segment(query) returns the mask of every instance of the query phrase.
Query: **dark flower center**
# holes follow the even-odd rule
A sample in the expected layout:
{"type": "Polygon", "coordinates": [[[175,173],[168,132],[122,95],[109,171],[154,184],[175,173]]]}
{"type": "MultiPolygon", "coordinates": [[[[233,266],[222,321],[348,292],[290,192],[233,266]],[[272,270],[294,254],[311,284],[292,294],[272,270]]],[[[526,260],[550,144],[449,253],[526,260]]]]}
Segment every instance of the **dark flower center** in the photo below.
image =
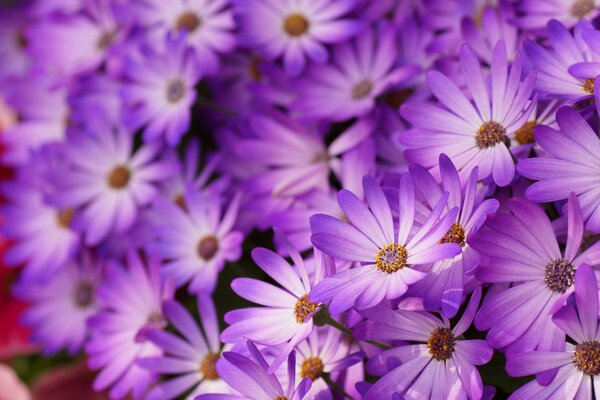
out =
{"type": "Polygon", "coordinates": [[[67,228],[69,227],[74,215],[74,210],[72,209],[68,209],[60,211],[59,210],[57,217],[57,221],[60,227],[67,228]]]}
{"type": "Polygon", "coordinates": [[[219,358],[219,354],[208,354],[202,361],[200,367],[200,372],[205,379],[210,380],[216,380],[220,378],[216,369],[216,364],[219,358]]]}
{"type": "Polygon", "coordinates": [[[178,19],[175,27],[179,30],[185,30],[189,32],[193,32],[201,25],[201,21],[200,17],[196,14],[192,12],[184,12],[178,19]]]}
{"type": "Polygon", "coordinates": [[[310,24],[308,20],[304,16],[300,14],[292,14],[287,16],[283,24],[283,28],[286,33],[291,36],[294,37],[300,36],[304,34],[308,31],[310,24]]]}
{"type": "Polygon", "coordinates": [[[586,93],[590,94],[594,94],[594,89],[595,79],[593,78],[588,78],[583,84],[583,89],[586,93]]]}
{"type": "Polygon", "coordinates": [[[262,61],[261,58],[255,55],[252,55],[249,62],[249,74],[252,80],[257,81],[259,81],[262,77],[262,73],[260,70],[260,66],[262,61]]]}
{"type": "Polygon", "coordinates": [[[131,174],[128,168],[124,166],[118,166],[113,169],[109,175],[108,180],[110,187],[117,189],[121,189],[127,185],[130,179],[131,174]]]}
{"type": "Polygon", "coordinates": [[[287,400],[287,397],[283,396],[279,396],[275,398],[273,399],[275,400],[287,400]]]}
{"type": "Polygon", "coordinates": [[[318,306],[310,302],[307,294],[303,295],[297,302],[294,310],[296,321],[301,324],[305,322],[307,318],[309,318],[316,310],[318,306]]]}
{"type": "Polygon", "coordinates": [[[559,258],[548,264],[545,269],[545,279],[548,288],[557,293],[565,293],[566,291],[574,282],[575,269],[571,263],[565,259],[559,258]]]}
{"type": "Polygon", "coordinates": [[[481,149],[492,147],[502,142],[506,136],[506,129],[500,124],[496,122],[490,121],[492,122],[484,122],[478,130],[476,134],[476,142],[477,146],[481,149]]]}
{"type": "Polygon", "coordinates": [[[77,306],[83,309],[89,307],[93,303],[94,299],[94,286],[87,282],[81,282],[76,289],[74,295],[74,301],[77,306]]]}
{"type": "Polygon", "coordinates": [[[210,235],[201,239],[197,247],[197,251],[199,256],[205,260],[209,260],[213,258],[217,252],[219,243],[217,237],[210,235]]]}
{"type": "Polygon", "coordinates": [[[571,7],[570,11],[572,16],[578,18],[582,18],[592,11],[596,8],[593,0],[576,0],[571,7]]]}
{"type": "Polygon", "coordinates": [[[536,121],[528,121],[520,128],[516,131],[515,136],[515,140],[521,145],[534,143],[535,141],[533,131],[536,125],[536,121]]]}
{"type": "Polygon", "coordinates": [[[28,40],[26,36],[24,31],[20,28],[16,33],[15,37],[15,41],[18,48],[21,49],[26,49],[28,45],[28,40]]]}
{"type": "Polygon", "coordinates": [[[452,355],[455,349],[456,340],[452,331],[448,328],[436,328],[431,334],[427,341],[427,347],[431,355],[434,359],[442,361],[451,358],[452,355]]]}
{"type": "Polygon", "coordinates": [[[101,35],[97,42],[97,47],[99,50],[103,50],[109,47],[113,42],[117,35],[117,31],[109,31],[111,32],[106,32],[101,35]]]}
{"type": "Polygon", "coordinates": [[[587,341],[577,345],[575,351],[573,358],[573,361],[577,369],[588,375],[593,376],[600,374],[600,343],[594,340],[592,341],[587,341]]]}
{"type": "Polygon", "coordinates": [[[301,368],[301,376],[304,380],[304,378],[309,378],[313,381],[317,379],[322,375],[324,366],[323,361],[318,357],[309,357],[303,361],[301,368]]]}
{"type": "Polygon", "coordinates": [[[443,236],[439,243],[441,244],[446,243],[453,243],[458,244],[463,247],[465,246],[465,233],[463,228],[459,223],[454,223],[450,228],[447,233],[443,236]]]}
{"type": "Polygon", "coordinates": [[[185,95],[186,89],[184,82],[180,79],[174,79],[169,83],[167,87],[166,94],[167,100],[171,103],[175,103],[182,99],[185,95]]]}
{"type": "Polygon", "coordinates": [[[354,86],[351,93],[352,97],[354,100],[358,100],[362,99],[366,97],[370,94],[373,87],[373,83],[371,81],[367,80],[363,80],[354,86]]]}
{"type": "Polygon", "coordinates": [[[391,244],[379,250],[376,257],[376,266],[380,271],[388,273],[392,273],[398,271],[406,265],[408,254],[407,250],[401,245],[397,244],[391,244]]]}
{"type": "Polygon", "coordinates": [[[183,194],[179,193],[174,199],[174,203],[179,206],[179,207],[185,211],[187,211],[187,207],[185,203],[185,199],[183,194]]]}

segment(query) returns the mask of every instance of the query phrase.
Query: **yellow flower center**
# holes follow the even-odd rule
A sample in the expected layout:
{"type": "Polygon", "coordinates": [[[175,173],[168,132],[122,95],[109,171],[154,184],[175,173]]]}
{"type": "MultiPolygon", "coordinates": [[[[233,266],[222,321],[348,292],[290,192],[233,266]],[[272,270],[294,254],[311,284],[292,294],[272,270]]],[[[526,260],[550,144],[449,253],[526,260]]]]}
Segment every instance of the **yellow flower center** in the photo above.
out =
{"type": "Polygon", "coordinates": [[[310,302],[307,294],[303,295],[297,302],[294,310],[296,321],[300,324],[304,323],[316,310],[318,306],[310,302]]]}
{"type": "Polygon", "coordinates": [[[219,354],[211,354],[206,355],[202,361],[200,367],[200,372],[205,379],[210,380],[216,380],[220,378],[216,369],[216,364],[219,358],[219,354]]]}
{"type": "Polygon", "coordinates": [[[459,223],[454,223],[450,228],[447,233],[443,236],[439,243],[453,243],[458,244],[463,247],[465,246],[465,233],[463,228],[459,223]]]}
{"type": "Polygon", "coordinates": [[[481,149],[485,149],[496,145],[502,142],[506,136],[506,129],[500,124],[496,122],[490,121],[492,122],[484,122],[478,130],[475,137],[477,146],[481,149]]]}
{"type": "Polygon", "coordinates": [[[600,343],[595,340],[591,341],[587,341],[577,345],[575,351],[573,358],[573,361],[577,369],[588,375],[593,376],[600,374],[600,343]]]}
{"type": "Polygon", "coordinates": [[[108,182],[109,186],[115,189],[121,189],[125,187],[129,182],[131,177],[131,173],[129,169],[125,166],[120,165],[114,168],[111,172],[108,177],[108,182]]]}
{"type": "Polygon", "coordinates": [[[585,16],[596,8],[594,0],[576,0],[572,5],[570,10],[572,16],[580,19],[585,17],[585,16]]]}
{"type": "Polygon", "coordinates": [[[594,94],[594,89],[595,79],[593,78],[589,78],[583,83],[583,87],[582,85],[584,91],[589,94],[594,94]]]}
{"type": "Polygon", "coordinates": [[[184,12],[178,19],[175,27],[179,30],[185,30],[189,32],[193,32],[200,27],[202,21],[198,15],[192,12],[184,12]]]}
{"type": "Polygon", "coordinates": [[[318,357],[309,357],[303,361],[301,368],[301,376],[304,380],[304,378],[309,378],[313,381],[317,379],[322,375],[324,366],[323,361],[318,357]]]}
{"type": "Polygon", "coordinates": [[[448,328],[436,328],[431,334],[427,341],[427,347],[431,355],[434,359],[442,361],[449,359],[452,355],[455,349],[456,340],[452,331],[448,328]]]}
{"type": "Polygon", "coordinates": [[[536,123],[535,121],[528,121],[520,128],[516,131],[515,136],[515,140],[521,145],[534,143],[535,141],[533,133],[536,123]]]}
{"type": "Polygon", "coordinates": [[[283,28],[285,32],[289,35],[293,37],[297,37],[303,35],[308,31],[310,24],[306,17],[301,14],[291,14],[286,17],[283,24],[283,28]]]}
{"type": "Polygon", "coordinates": [[[391,244],[379,250],[376,257],[376,266],[380,271],[388,273],[392,273],[398,271],[406,265],[408,254],[407,250],[401,245],[397,244],[391,244]]]}

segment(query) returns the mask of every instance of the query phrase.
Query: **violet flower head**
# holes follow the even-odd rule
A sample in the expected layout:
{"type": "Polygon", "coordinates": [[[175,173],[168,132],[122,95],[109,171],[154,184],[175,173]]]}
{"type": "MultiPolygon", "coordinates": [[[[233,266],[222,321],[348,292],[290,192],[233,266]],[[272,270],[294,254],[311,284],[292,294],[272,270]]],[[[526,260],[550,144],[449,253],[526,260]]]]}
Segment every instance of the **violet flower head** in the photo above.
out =
{"type": "Polygon", "coordinates": [[[352,308],[363,309],[374,307],[385,299],[390,300],[397,299],[407,291],[408,287],[423,278],[427,274],[414,268],[416,264],[430,263],[458,255],[462,248],[457,243],[439,243],[457,219],[458,212],[456,208],[444,213],[449,195],[445,192],[419,228],[415,226],[416,204],[412,177],[406,173],[401,176],[399,187],[399,218],[394,222],[389,204],[382,189],[372,177],[364,176],[363,185],[367,205],[349,190],[341,190],[338,195],[338,201],[349,222],[319,213],[311,218],[312,235],[311,240],[317,249],[337,259],[359,263],[353,268],[338,272],[319,283],[310,294],[310,301],[314,303],[330,303],[329,308],[333,315],[352,308]]]}
{"type": "Polygon", "coordinates": [[[460,319],[453,328],[446,319],[441,320],[432,314],[415,311],[393,310],[387,307],[379,307],[363,312],[367,320],[359,324],[354,330],[355,337],[366,340],[389,340],[404,341],[402,345],[386,350],[371,358],[367,364],[367,369],[378,375],[384,375],[365,393],[364,400],[394,399],[393,394],[398,393],[406,400],[459,398],[470,399],[481,399],[483,391],[482,380],[475,366],[485,364],[491,359],[493,351],[482,339],[464,339],[460,336],[470,327],[481,298],[481,289],[477,288],[460,319]]]}
{"type": "Polygon", "coordinates": [[[236,352],[225,352],[222,359],[217,362],[217,372],[224,381],[240,395],[213,394],[204,394],[199,396],[194,400],[224,400],[229,399],[234,400],[301,400],[307,397],[307,393],[311,386],[311,380],[307,378],[301,380],[297,386],[295,377],[296,353],[292,351],[287,359],[287,379],[280,380],[271,370],[265,359],[254,343],[248,340],[247,345],[250,354],[250,358],[236,352]]]}
{"type": "Polygon", "coordinates": [[[582,116],[576,111],[568,107],[563,107],[557,112],[556,118],[560,131],[547,126],[540,126],[534,129],[535,140],[545,152],[545,156],[519,161],[518,170],[521,175],[538,181],[527,188],[526,194],[529,200],[539,202],[548,202],[566,199],[573,192],[577,195],[588,230],[595,232],[600,232],[600,188],[599,184],[600,158],[600,140],[594,131],[582,116]]]}
{"type": "Polygon", "coordinates": [[[137,361],[142,358],[162,354],[162,349],[147,339],[150,331],[163,328],[165,324],[162,308],[163,301],[170,299],[173,294],[172,287],[161,280],[159,270],[160,266],[156,259],[151,259],[146,265],[135,251],[131,250],[127,257],[127,267],[111,261],[106,270],[106,279],[98,291],[98,295],[101,311],[89,320],[90,339],[84,348],[89,357],[88,366],[94,370],[100,370],[93,384],[94,390],[101,391],[110,387],[109,393],[112,399],[122,399],[130,393],[137,399],[141,398],[149,386],[157,379],[157,375],[138,365],[137,361]]]}
{"type": "Polygon", "coordinates": [[[575,343],[567,342],[560,351],[528,351],[513,355],[508,358],[506,369],[511,376],[526,376],[558,369],[555,379],[542,385],[535,380],[525,385],[511,395],[510,400],[527,400],[535,398],[557,398],[569,400],[586,398],[590,399],[600,394],[600,388],[596,378],[600,373],[600,334],[598,316],[599,311],[598,300],[598,284],[596,276],[592,268],[586,264],[582,264],[575,274],[575,281],[574,302],[569,303],[559,310],[552,318],[553,322],[569,336],[575,343]]]}
{"type": "Polygon", "coordinates": [[[175,285],[179,287],[189,282],[189,292],[196,293],[201,291],[212,292],[216,285],[219,273],[223,268],[226,261],[235,261],[240,257],[243,234],[234,228],[240,204],[240,196],[236,194],[223,212],[224,202],[220,195],[213,191],[201,192],[189,184],[181,201],[177,203],[163,197],[157,198],[154,204],[153,211],[156,217],[153,222],[155,239],[150,245],[151,250],[163,260],[162,272],[164,276],[173,278],[175,285]]]}
{"type": "Polygon", "coordinates": [[[80,350],[88,336],[87,320],[99,311],[99,306],[96,296],[96,291],[103,281],[103,275],[101,262],[92,258],[88,252],[70,263],[58,272],[48,281],[21,281],[15,288],[15,294],[20,298],[32,304],[23,317],[23,323],[33,329],[32,341],[42,346],[44,354],[53,354],[64,349],[70,354],[74,354],[80,350]]]}
{"type": "Polygon", "coordinates": [[[315,0],[308,2],[304,2],[296,0],[235,0],[236,10],[238,14],[242,44],[254,49],[267,60],[273,60],[282,56],[284,67],[287,73],[294,76],[301,74],[304,70],[308,60],[322,65],[329,59],[329,53],[325,45],[344,41],[362,31],[365,27],[364,22],[349,18],[347,14],[355,8],[357,0],[334,1],[330,0],[315,0]]]}
{"type": "Polygon", "coordinates": [[[356,117],[363,117],[374,109],[376,98],[393,86],[408,81],[417,75],[421,68],[415,65],[406,65],[398,67],[395,65],[397,52],[395,34],[392,26],[381,22],[375,28],[367,30],[351,41],[337,45],[334,49],[331,63],[324,65],[311,65],[299,86],[299,95],[293,107],[302,117],[315,120],[325,118],[335,121],[341,121],[356,117]]]}
{"type": "Polygon", "coordinates": [[[190,126],[191,118],[191,108],[196,99],[196,92],[194,88],[200,79],[202,74],[197,57],[185,43],[185,33],[178,36],[168,36],[165,48],[161,51],[151,51],[140,59],[132,60],[125,69],[126,81],[122,91],[123,100],[125,105],[124,121],[130,129],[134,130],[144,127],[143,137],[147,141],[155,141],[162,138],[169,146],[176,146],[190,126]]]}
{"type": "Polygon", "coordinates": [[[197,301],[200,318],[199,326],[191,315],[181,304],[173,300],[166,301],[163,306],[164,314],[167,319],[176,329],[179,335],[163,330],[154,330],[147,333],[148,340],[163,350],[164,355],[140,359],[138,364],[147,369],[157,374],[175,375],[171,378],[159,383],[148,392],[145,399],[150,400],[172,400],[187,392],[186,400],[194,400],[199,394],[208,393],[227,392],[229,386],[220,378],[215,366],[221,355],[221,346],[219,340],[219,329],[216,311],[210,295],[200,294],[197,301]]]}
{"type": "Polygon", "coordinates": [[[543,350],[563,350],[554,346],[564,343],[564,334],[550,321],[550,314],[573,290],[573,276],[582,263],[597,264],[600,260],[598,251],[600,243],[582,252],[580,248],[584,234],[583,220],[577,199],[572,195],[569,199],[567,210],[568,226],[568,238],[565,251],[560,250],[551,222],[539,206],[522,199],[512,199],[507,203],[512,214],[500,213],[488,221],[485,228],[469,239],[469,244],[486,257],[474,274],[480,281],[488,283],[520,283],[493,294],[482,306],[475,320],[476,327],[481,330],[488,330],[487,342],[495,348],[504,348],[508,345],[507,353],[536,349],[543,350]]]}
{"type": "Polygon", "coordinates": [[[515,169],[513,159],[505,142],[510,140],[528,119],[535,102],[530,100],[535,82],[535,74],[531,73],[521,82],[522,63],[518,55],[509,69],[504,43],[500,41],[495,45],[489,82],[484,75],[480,63],[472,49],[467,45],[463,45],[460,54],[460,67],[469,92],[473,99],[474,105],[449,78],[435,70],[429,71],[427,77],[429,88],[442,105],[417,102],[410,102],[401,107],[401,115],[412,124],[413,128],[402,133],[401,140],[410,148],[404,153],[408,160],[428,168],[435,166],[441,153],[447,154],[454,162],[464,183],[474,166],[479,166],[479,180],[492,177],[494,182],[501,186],[506,186],[513,180],[515,169]]]}

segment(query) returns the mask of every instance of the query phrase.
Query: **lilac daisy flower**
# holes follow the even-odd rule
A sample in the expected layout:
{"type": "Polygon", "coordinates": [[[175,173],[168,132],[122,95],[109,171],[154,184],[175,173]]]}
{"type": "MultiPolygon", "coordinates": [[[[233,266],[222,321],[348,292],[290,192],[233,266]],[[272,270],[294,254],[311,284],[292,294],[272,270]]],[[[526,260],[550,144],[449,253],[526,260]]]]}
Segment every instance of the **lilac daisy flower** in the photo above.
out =
{"type": "Polygon", "coordinates": [[[397,52],[394,28],[390,25],[382,23],[373,28],[367,30],[350,42],[340,44],[335,47],[332,61],[326,65],[312,65],[299,85],[299,94],[293,109],[302,116],[311,119],[321,119],[325,118],[335,121],[340,121],[365,115],[374,109],[376,98],[393,86],[400,84],[411,79],[417,75],[420,69],[415,65],[395,66],[397,52]]]}
{"type": "Polygon", "coordinates": [[[592,20],[598,15],[600,4],[599,0],[521,0],[513,4],[518,14],[514,20],[516,25],[524,29],[529,30],[543,29],[548,21],[555,18],[565,25],[570,28],[578,22],[582,20],[592,20]]]}
{"type": "Polygon", "coordinates": [[[202,291],[212,292],[216,286],[218,275],[227,261],[235,261],[240,258],[243,233],[233,229],[240,206],[240,196],[236,195],[223,213],[223,200],[219,194],[212,191],[200,192],[192,186],[188,184],[183,202],[178,204],[164,197],[157,198],[153,211],[156,217],[153,222],[155,238],[150,248],[163,260],[162,272],[165,276],[174,278],[174,283],[178,287],[190,282],[189,291],[195,293],[202,291]]]}
{"type": "Polygon", "coordinates": [[[185,392],[189,392],[185,398],[191,400],[204,393],[226,392],[228,387],[219,377],[216,367],[216,363],[220,358],[221,348],[219,340],[219,329],[216,311],[210,295],[202,294],[198,296],[198,310],[200,318],[200,326],[195,321],[191,314],[181,305],[173,300],[165,302],[163,306],[164,314],[169,322],[177,329],[181,336],[165,331],[157,330],[148,332],[147,338],[163,350],[164,356],[144,358],[137,363],[156,374],[176,375],[175,376],[158,384],[149,391],[144,398],[148,400],[169,400],[177,398],[185,392]]]}
{"type": "Polygon", "coordinates": [[[448,210],[458,207],[459,213],[456,220],[441,240],[442,243],[456,243],[462,247],[461,253],[453,258],[439,261],[433,264],[418,266],[414,269],[429,273],[426,277],[413,285],[409,291],[409,295],[416,295],[423,298],[426,309],[433,311],[441,310],[442,314],[448,318],[454,317],[463,301],[465,274],[471,274],[479,264],[481,258],[480,254],[467,243],[467,238],[478,231],[484,224],[488,215],[495,213],[499,205],[497,199],[490,199],[482,200],[477,194],[477,167],[473,169],[463,189],[455,166],[446,155],[442,154],[439,161],[439,172],[441,184],[437,184],[434,178],[423,168],[416,165],[411,167],[411,174],[414,180],[417,196],[425,205],[427,210],[432,210],[443,195],[444,191],[449,193],[447,206],[448,210]]]}
{"type": "Polygon", "coordinates": [[[330,309],[334,315],[351,308],[364,309],[375,306],[385,299],[397,299],[407,291],[408,287],[423,278],[426,274],[415,269],[414,265],[429,263],[456,256],[461,252],[461,246],[455,243],[439,243],[457,219],[458,209],[453,209],[443,216],[449,194],[444,194],[419,228],[415,226],[416,205],[412,178],[407,172],[401,176],[399,187],[399,214],[396,231],[390,207],[382,189],[372,177],[364,176],[363,185],[367,205],[349,190],[339,191],[338,202],[350,223],[327,215],[317,214],[311,218],[312,242],[317,249],[337,259],[362,264],[326,278],[313,289],[309,300],[314,303],[331,302],[330,309]]]}
{"type": "Polygon", "coordinates": [[[207,74],[214,74],[219,67],[219,54],[230,52],[235,46],[236,42],[234,34],[235,22],[228,0],[177,0],[166,2],[159,0],[139,0],[135,6],[135,21],[147,29],[147,41],[152,44],[163,43],[165,37],[169,34],[185,33],[185,43],[194,50],[199,64],[203,72],[207,74]]]}
{"type": "Polygon", "coordinates": [[[145,144],[134,152],[131,135],[117,129],[99,134],[80,135],[67,142],[64,148],[64,165],[53,173],[58,188],[52,195],[52,202],[60,207],[71,208],[81,207],[81,228],[84,232],[87,245],[97,245],[112,232],[123,233],[132,227],[136,220],[139,207],[149,204],[157,192],[156,184],[176,174],[177,165],[172,159],[162,156],[160,144],[145,144]]]}
{"type": "Polygon", "coordinates": [[[505,144],[527,120],[536,101],[530,101],[535,80],[535,74],[529,74],[525,80],[521,81],[521,61],[518,55],[509,70],[504,43],[500,40],[494,49],[490,78],[492,84],[488,85],[477,57],[469,46],[463,45],[460,54],[460,66],[469,91],[474,100],[474,105],[447,76],[434,70],[427,74],[428,86],[443,106],[413,102],[405,104],[401,107],[401,115],[413,124],[413,128],[404,132],[400,138],[409,148],[405,153],[409,161],[420,164],[428,168],[435,166],[441,153],[447,154],[456,165],[463,183],[475,166],[479,166],[479,180],[492,176],[495,183],[501,186],[507,186],[514,178],[515,167],[509,150],[505,144]]]}
{"type": "Polygon", "coordinates": [[[161,281],[157,259],[151,259],[146,266],[139,255],[133,250],[128,253],[126,267],[113,262],[109,263],[106,270],[106,279],[97,294],[101,309],[100,313],[89,319],[89,329],[91,337],[85,348],[89,358],[88,364],[91,369],[100,371],[93,384],[94,390],[101,391],[110,387],[110,396],[114,399],[121,399],[131,392],[134,398],[139,399],[156,379],[156,375],[138,365],[137,359],[161,354],[161,349],[146,338],[150,331],[164,327],[165,323],[162,313],[162,302],[172,297],[172,290],[161,281]]]}
{"type": "Polygon", "coordinates": [[[596,378],[600,373],[600,330],[598,330],[598,283],[594,271],[589,265],[582,264],[575,274],[574,304],[570,303],[562,308],[552,317],[552,321],[570,337],[575,343],[563,343],[562,351],[532,351],[519,353],[509,357],[506,367],[509,374],[513,376],[526,376],[558,369],[555,379],[543,385],[534,380],[513,393],[509,399],[514,400],[545,399],[553,398],[566,400],[581,399],[589,399],[600,396],[600,387],[596,378]]]}
{"type": "Polygon", "coordinates": [[[481,378],[475,366],[485,364],[491,359],[493,351],[483,340],[470,340],[462,338],[463,333],[470,327],[481,298],[481,290],[479,287],[473,294],[462,316],[452,329],[447,319],[442,320],[429,313],[413,311],[393,310],[384,305],[362,313],[368,318],[354,329],[355,336],[360,339],[404,341],[402,345],[386,350],[371,358],[367,364],[367,369],[378,375],[385,374],[365,393],[364,400],[397,399],[392,395],[397,392],[404,399],[445,399],[450,398],[481,399],[483,391],[481,378]],[[417,343],[409,345],[408,341],[417,343]]]}
{"type": "Polygon", "coordinates": [[[14,289],[16,295],[31,304],[23,316],[23,323],[33,328],[32,341],[42,346],[44,354],[52,354],[64,349],[71,355],[79,351],[88,335],[87,320],[98,311],[99,307],[96,298],[96,289],[102,283],[103,277],[101,265],[97,260],[93,260],[89,253],[84,253],[82,257],[72,262],[58,272],[49,281],[21,281],[14,289]]]}
{"type": "Polygon", "coordinates": [[[251,255],[256,264],[281,287],[252,278],[237,278],[232,281],[231,287],[241,297],[262,306],[234,310],[225,315],[225,320],[230,326],[221,333],[221,340],[226,343],[234,343],[247,339],[266,345],[275,345],[284,344],[268,371],[273,373],[289,355],[295,347],[313,331],[314,325],[312,317],[320,308],[308,299],[313,287],[322,277],[323,271],[321,266],[317,266],[317,274],[310,278],[303,260],[298,252],[290,246],[286,238],[277,238],[284,244],[293,262],[292,266],[281,256],[265,248],[255,248],[251,255]]]}
{"type": "Polygon", "coordinates": [[[598,175],[600,168],[600,140],[594,131],[583,118],[574,110],[569,107],[563,107],[556,113],[556,118],[560,131],[546,126],[540,126],[535,129],[534,134],[536,141],[545,152],[545,156],[519,161],[518,170],[521,175],[538,181],[527,188],[526,194],[528,199],[538,202],[549,202],[568,198],[572,191],[576,194],[582,209],[587,229],[594,232],[600,232],[600,189],[598,175]]]}
{"type": "Polygon", "coordinates": [[[576,198],[571,196],[568,203],[568,238],[565,251],[561,252],[550,220],[538,206],[523,199],[509,199],[508,206],[513,215],[505,213],[498,214],[487,223],[485,228],[469,239],[469,244],[486,257],[474,274],[478,280],[488,283],[516,284],[506,289],[492,294],[482,306],[475,320],[476,327],[480,330],[488,330],[487,342],[495,348],[509,347],[508,352],[537,349],[545,350],[561,350],[564,334],[550,321],[550,312],[572,292],[573,277],[577,268],[583,263],[597,264],[600,260],[598,250],[600,243],[582,253],[580,249],[584,232],[582,215],[576,198]]]}
{"type": "Polygon", "coordinates": [[[46,280],[54,276],[60,269],[64,267],[79,250],[81,243],[80,235],[71,228],[73,213],[72,209],[60,209],[44,202],[43,195],[39,189],[31,186],[28,182],[19,183],[12,182],[3,184],[1,192],[7,203],[3,205],[2,210],[3,223],[1,229],[2,235],[13,243],[4,255],[4,260],[8,266],[25,266],[21,278],[27,281],[31,279],[46,280]]]}
{"type": "Polygon", "coordinates": [[[261,353],[251,341],[246,341],[251,359],[238,353],[230,352],[223,353],[223,358],[217,362],[217,374],[232,388],[241,395],[211,394],[205,394],[198,396],[195,400],[281,400],[301,400],[305,398],[311,386],[310,378],[303,379],[296,387],[295,372],[295,352],[291,352],[288,358],[287,369],[287,380],[284,380],[285,384],[274,374],[261,353]]]}
{"type": "Polygon", "coordinates": [[[282,56],[285,70],[291,75],[298,75],[302,73],[305,67],[307,58],[316,63],[323,64],[328,60],[329,54],[327,48],[323,45],[342,42],[355,35],[365,28],[361,21],[351,19],[346,15],[356,7],[356,0],[333,1],[329,0],[315,0],[308,2],[304,2],[296,0],[236,0],[237,9],[241,32],[242,44],[257,50],[261,56],[270,61],[282,56]]]}
{"type": "Polygon", "coordinates": [[[589,68],[581,67],[581,63],[588,61],[600,61],[600,56],[591,51],[583,39],[582,32],[591,28],[590,23],[582,22],[575,26],[573,34],[557,20],[550,20],[547,26],[548,40],[552,49],[546,49],[536,42],[529,40],[524,42],[523,49],[537,74],[536,89],[545,97],[557,98],[574,101],[590,98],[593,94],[594,80],[595,76],[589,76],[589,68]]]}
{"type": "Polygon", "coordinates": [[[196,98],[196,92],[194,87],[200,79],[202,74],[197,58],[186,45],[184,40],[185,34],[178,37],[168,37],[165,49],[161,52],[150,52],[141,59],[130,62],[124,70],[126,79],[122,93],[124,102],[126,107],[124,117],[126,123],[131,129],[135,130],[144,126],[144,140],[151,141],[163,138],[171,146],[177,145],[191,124],[191,108],[196,98]]]}

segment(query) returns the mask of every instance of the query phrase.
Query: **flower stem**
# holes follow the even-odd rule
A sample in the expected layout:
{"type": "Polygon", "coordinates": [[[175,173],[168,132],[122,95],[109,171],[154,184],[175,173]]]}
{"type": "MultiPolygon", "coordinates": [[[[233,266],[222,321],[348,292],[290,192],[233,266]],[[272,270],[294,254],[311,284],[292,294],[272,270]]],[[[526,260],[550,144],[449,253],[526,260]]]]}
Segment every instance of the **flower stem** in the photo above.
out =
{"type": "Polygon", "coordinates": [[[343,389],[337,382],[333,381],[329,375],[330,374],[324,374],[321,376],[326,383],[336,391],[338,392],[348,399],[353,400],[355,399],[343,389]]]}

